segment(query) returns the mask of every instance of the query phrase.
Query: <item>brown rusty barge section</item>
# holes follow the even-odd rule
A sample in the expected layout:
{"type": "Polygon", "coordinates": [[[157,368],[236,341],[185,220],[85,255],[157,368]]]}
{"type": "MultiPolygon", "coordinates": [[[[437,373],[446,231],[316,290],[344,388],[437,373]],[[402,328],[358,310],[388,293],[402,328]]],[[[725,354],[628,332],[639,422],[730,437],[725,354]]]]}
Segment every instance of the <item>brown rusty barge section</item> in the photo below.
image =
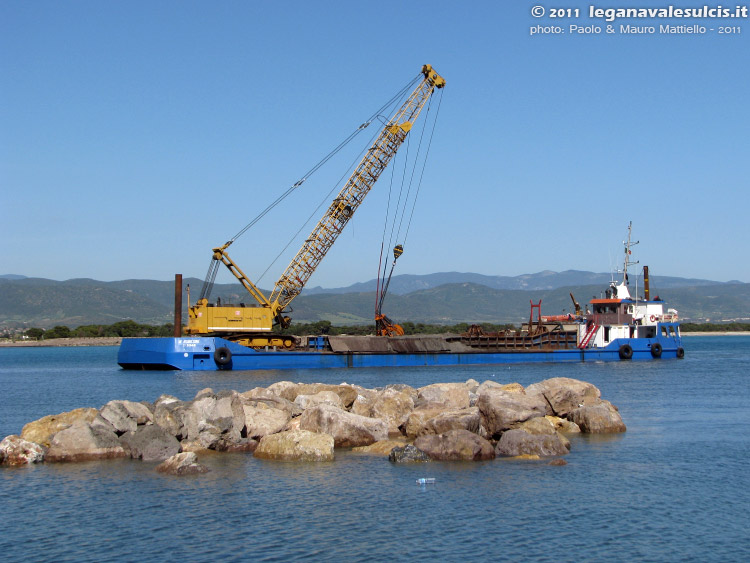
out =
{"type": "Polygon", "coordinates": [[[375,336],[327,336],[331,352],[343,354],[400,354],[445,353],[530,352],[548,351],[577,348],[577,330],[559,330],[534,334],[516,332],[481,334],[455,334],[398,336],[386,338],[375,336]]]}

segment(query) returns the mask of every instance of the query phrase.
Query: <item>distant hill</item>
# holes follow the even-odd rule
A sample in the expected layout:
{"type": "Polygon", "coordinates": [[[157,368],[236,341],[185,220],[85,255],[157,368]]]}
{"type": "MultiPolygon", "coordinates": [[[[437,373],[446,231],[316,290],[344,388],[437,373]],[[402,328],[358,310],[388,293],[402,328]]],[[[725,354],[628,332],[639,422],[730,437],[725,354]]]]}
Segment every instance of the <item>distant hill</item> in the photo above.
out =
{"type": "MultiPolygon", "coordinates": [[[[534,274],[527,274],[516,276],[491,276],[473,273],[447,272],[422,275],[414,275],[408,274],[393,276],[389,286],[389,293],[404,295],[416,291],[430,289],[447,284],[472,283],[495,289],[520,290],[548,290],[563,287],[600,284],[606,286],[612,278],[610,274],[571,270],[561,272],[545,271],[534,274]]],[[[715,281],[662,276],[651,276],[652,287],[665,288],[700,286],[722,284],[715,281]]],[[[308,287],[304,294],[311,295],[326,293],[346,293],[376,291],[377,280],[373,279],[366,282],[357,283],[346,287],[334,288],[308,287]]]]}
{"type": "MultiPolygon", "coordinates": [[[[600,296],[610,280],[610,274],[568,271],[563,273],[548,272],[516,277],[488,276],[477,274],[445,273],[422,276],[406,275],[393,277],[384,312],[398,321],[453,324],[459,322],[519,323],[529,318],[529,300],[542,301],[542,314],[555,314],[573,311],[570,291],[583,306],[594,296],[600,296]]],[[[148,324],[163,324],[173,321],[174,281],[130,280],[103,282],[90,279],[77,279],[62,281],[6,275],[0,277],[0,326],[49,328],[56,325],[78,326],[88,324],[108,324],[129,319],[148,324]]],[[[699,321],[750,320],[750,284],[716,282],[665,277],[651,277],[652,291],[660,296],[686,320],[699,321]]],[[[291,316],[297,322],[328,320],[335,324],[370,324],[373,318],[375,280],[346,288],[306,291],[293,302],[291,316]]],[[[239,284],[215,284],[212,299],[220,296],[224,303],[252,303],[252,299],[239,284]]],[[[202,280],[187,277],[183,284],[191,286],[191,301],[195,302],[203,284],[202,280]]]]}

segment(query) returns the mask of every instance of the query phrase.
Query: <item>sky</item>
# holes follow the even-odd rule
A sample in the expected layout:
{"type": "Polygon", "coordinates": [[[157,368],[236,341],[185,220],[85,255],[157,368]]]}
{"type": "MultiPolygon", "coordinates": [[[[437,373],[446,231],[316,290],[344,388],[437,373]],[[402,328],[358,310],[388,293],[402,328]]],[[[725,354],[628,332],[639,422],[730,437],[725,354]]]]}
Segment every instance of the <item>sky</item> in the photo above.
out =
{"type": "MultiPolygon", "coordinates": [[[[29,2],[0,0],[0,273],[57,279],[172,279],[175,273],[204,278],[213,249],[238,232],[429,63],[446,79],[428,159],[397,274],[424,274],[453,271],[512,276],[549,270],[611,271],[621,266],[622,244],[632,220],[635,258],[654,275],[750,282],[748,167],[750,18],[678,19],[589,19],[590,7],[666,7],[664,2],[510,0],[506,1],[227,1],[29,2]],[[705,33],[661,34],[660,25],[705,26],[705,33]],[[620,25],[655,26],[655,33],[623,33],[620,25]],[[580,13],[551,19],[551,9],[563,5],[580,13]],[[581,34],[569,26],[595,26],[581,34]],[[538,27],[563,33],[530,33],[538,27]]],[[[228,252],[250,279],[271,288],[318,219],[315,210],[365,145],[327,165],[235,242],[228,252]]],[[[377,277],[389,188],[385,172],[312,277],[308,286],[340,287],[377,277]]],[[[698,4],[673,0],[674,7],[698,4]]],[[[233,280],[225,271],[217,281],[233,280]]]]}

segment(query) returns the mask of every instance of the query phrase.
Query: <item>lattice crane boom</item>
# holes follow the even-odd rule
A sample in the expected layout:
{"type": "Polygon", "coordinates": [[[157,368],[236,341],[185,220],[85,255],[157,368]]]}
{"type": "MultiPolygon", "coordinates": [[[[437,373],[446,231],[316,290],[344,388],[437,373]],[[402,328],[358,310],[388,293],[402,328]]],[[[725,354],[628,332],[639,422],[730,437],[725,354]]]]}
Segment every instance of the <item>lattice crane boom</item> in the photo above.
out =
{"type": "Polygon", "coordinates": [[[405,139],[413,124],[435,88],[442,88],[446,81],[436,73],[430,65],[425,65],[422,70],[424,78],[382,130],[373,145],[367,152],[347,182],[333,201],[310,235],[277,282],[269,300],[277,316],[300,293],[315,270],[397,151],[405,139]]]}

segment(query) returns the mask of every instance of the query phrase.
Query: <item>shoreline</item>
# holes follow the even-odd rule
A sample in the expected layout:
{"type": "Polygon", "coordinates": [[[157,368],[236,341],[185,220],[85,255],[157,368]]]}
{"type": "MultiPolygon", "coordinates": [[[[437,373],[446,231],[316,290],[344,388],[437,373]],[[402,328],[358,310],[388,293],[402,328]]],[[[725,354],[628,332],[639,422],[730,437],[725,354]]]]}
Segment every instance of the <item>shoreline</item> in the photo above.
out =
{"type": "Polygon", "coordinates": [[[28,341],[0,342],[0,347],[78,347],[101,346],[119,346],[123,337],[76,337],[74,338],[63,338],[35,341],[28,341]]]}

